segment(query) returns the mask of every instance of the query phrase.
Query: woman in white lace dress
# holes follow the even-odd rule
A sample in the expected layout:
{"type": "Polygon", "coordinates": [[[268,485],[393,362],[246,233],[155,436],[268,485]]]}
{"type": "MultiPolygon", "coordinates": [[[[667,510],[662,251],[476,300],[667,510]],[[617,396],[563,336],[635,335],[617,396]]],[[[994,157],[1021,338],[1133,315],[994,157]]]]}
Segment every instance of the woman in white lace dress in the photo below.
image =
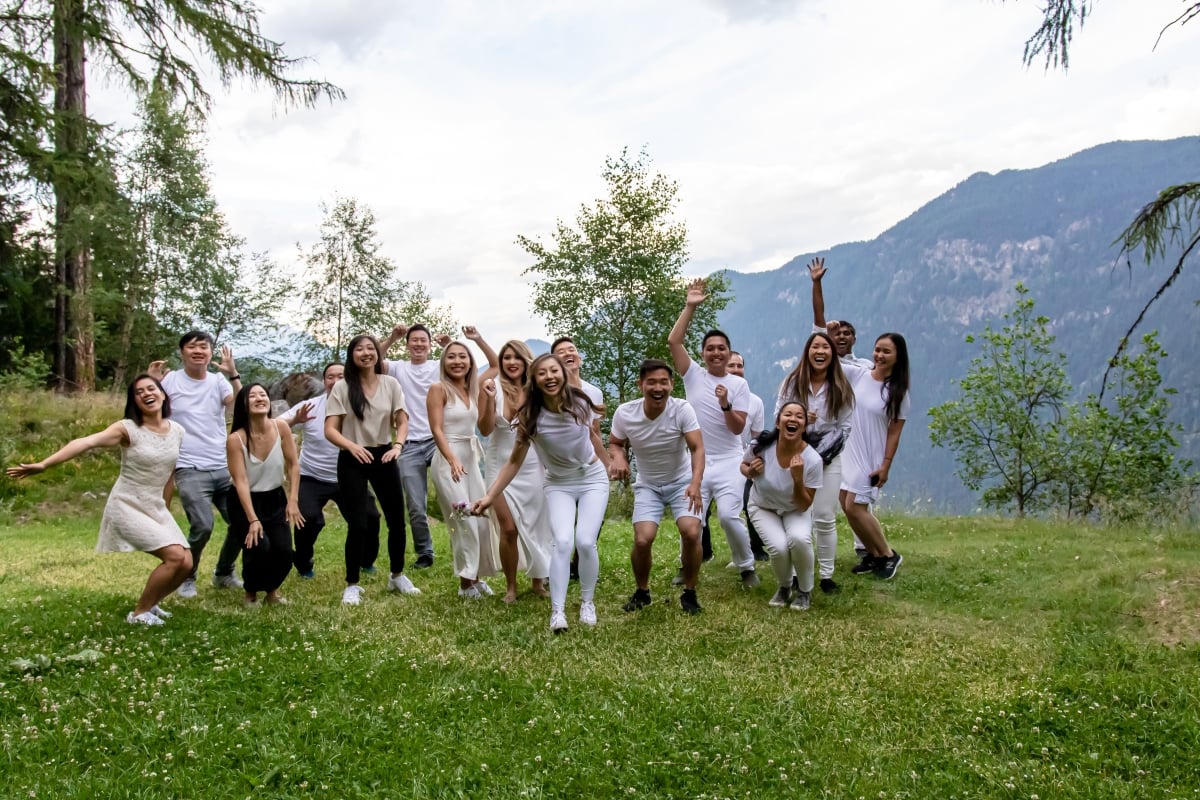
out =
{"type": "Polygon", "coordinates": [[[492,595],[493,591],[481,578],[496,574],[499,559],[489,521],[465,513],[470,504],[485,492],[481,465],[482,450],[475,433],[479,413],[477,372],[473,357],[464,343],[452,342],[444,348],[440,362],[440,380],[429,387],[427,409],[430,428],[437,450],[432,461],[431,474],[451,540],[455,573],[460,579],[459,596],[474,599],[492,595]]]}
{"type": "Polygon", "coordinates": [[[97,552],[148,552],[162,561],[151,573],[133,610],[125,619],[132,624],[161,625],[171,614],[160,608],[158,603],[177,588],[190,574],[192,560],[187,540],[166,506],[172,487],[171,481],[184,431],[180,425],[170,421],[170,403],[158,380],[144,373],[135,378],[128,388],[124,418],[100,432],[74,440],[43,461],[7,468],[8,477],[21,478],[39,473],[98,447],[122,446],[120,474],[109,495],[101,523],[97,552]]]}
{"type": "MultiPolygon", "coordinates": [[[[499,554],[507,585],[504,601],[512,604],[517,599],[517,572],[522,562],[531,580],[533,593],[540,597],[549,597],[548,582],[553,539],[544,494],[544,471],[535,451],[530,450],[517,475],[504,490],[490,510],[490,518],[499,533],[499,554]]],[[[479,399],[480,415],[478,425],[480,433],[487,437],[484,473],[485,484],[490,485],[509,458],[517,439],[517,411],[525,402],[525,385],[528,367],[534,358],[527,345],[519,340],[510,340],[502,346],[498,357],[473,327],[463,330],[478,345],[489,361],[489,369],[483,373],[479,399]]]]}

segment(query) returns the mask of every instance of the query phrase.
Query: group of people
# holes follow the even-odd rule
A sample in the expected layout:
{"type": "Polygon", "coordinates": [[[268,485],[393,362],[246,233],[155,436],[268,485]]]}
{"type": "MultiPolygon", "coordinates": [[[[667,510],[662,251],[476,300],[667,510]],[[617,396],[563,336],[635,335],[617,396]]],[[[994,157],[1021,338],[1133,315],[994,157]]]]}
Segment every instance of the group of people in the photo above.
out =
{"type": "Polygon", "coordinates": [[[814,330],[777,393],[772,427],[768,429],[764,405],[743,378],[744,361],[719,329],[704,334],[699,362],[684,347],[695,311],[707,298],[703,279],[688,286],[684,307],[667,337],[672,363],[648,358],[639,370],[640,397],[616,408],[607,445],[601,436],[603,393],[580,377],[580,356],[569,336],[555,340],[549,353],[534,357],[523,341],[509,340],[496,353],[473,326],[462,330],[489,362],[481,373],[470,346],[417,325],[397,325],[382,343],[363,333],[348,342],[345,362],[325,366],[322,393],[273,418],[268,390],[257,382],[243,386],[228,347],[212,373],[214,341],[205,331],[191,331],[180,339],[181,370],[156,361],[128,387],[125,418],[92,436],[74,440],[41,462],[8,468],[10,478],[35,474],[99,446],[122,446],[121,474],[106,504],[97,551],[146,551],[160,559],[127,621],[158,626],[171,615],[160,606],[167,596],[194,597],[200,557],[214,530],[214,507],[228,523],[212,579],[216,588],[241,588],[246,606],[287,603],[279,590],[293,567],[303,579],[314,577],[314,548],[329,500],[336,503],[346,521],[344,605],[363,602],[362,574],[374,572],[385,523],[390,590],[405,595],[421,594],[406,572],[406,511],[417,556],[414,569],[433,566],[434,552],[425,510],[430,475],[448,531],[460,598],[474,599],[494,594],[484,578],[504,573],[506,603],[517,600],[517,574],[523,566],[537,595],[550,597],[550,630],[567,630],[566,598],[573,571],[579,576],[579,623],[596,625],[595,593],[600,567],[596,543],[608,504],[610,481],[634,479],[632,566],[636,589],[622,608],[632,613],[650,604],[651,549],[665,510],[673,516],[680,535],[680,608],[698,614],[697,584],[702,561],[710,556],[705,512],[714,506],[743,587],[757,588],[756,552],[768,558],[777,586],[769,605],[807,610],[818,572],[821,590],[833,593],[838,505],[855,533],[861,560],[851,571],[891,579],[902,562],[872,511],[886,481],[909,407],[907,345],[896,332],[878,337],[870,363],[854,357],[855,330],[849,323],[824,320],[823,259],[812,260],[814,330]],[[168,509],[176,488],[190,527],[186,538],[168,509]],[[388,361],[385,354],[403,339],[409,359],[388,361]],[[675,374],[682,378],[686,400],[673,397],[675,374]],[[290,430],[304,426],[299,456],[290,430]],[[429,359],[435,341],[443,349],[439,361],[429,359]],[[242,580],[234,574],[239,550],[243,558],[242,580]]]}

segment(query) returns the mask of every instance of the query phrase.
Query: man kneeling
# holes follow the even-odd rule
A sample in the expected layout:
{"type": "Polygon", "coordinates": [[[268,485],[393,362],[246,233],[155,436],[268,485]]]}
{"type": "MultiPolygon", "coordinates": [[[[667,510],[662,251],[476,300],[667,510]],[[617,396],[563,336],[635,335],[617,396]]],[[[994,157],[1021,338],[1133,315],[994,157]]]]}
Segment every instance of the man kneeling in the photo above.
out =
{"type": "Polygon", "coordinates": [[[636,611],[650,604],[649,579],[652,560],[652,547],[665,507],[670,507],[680,533],[685,588],[679,601],[685,613],[696,614],[702,610],[695,594],[701,560],[700,532],[702,507],[701,490],[705,458],[700,428],[695,411],[686,401],[673,397],[673,371],[665,361],[649,358],[640,366],[638,386],[643,398],[620,404],[613,417],[608,448],[611,459],[610,476],[612,480],[627,480],[631,473],[626,448],[631,448],[637,467],[637,477],[634,487],[634,541],[631,558],[637,588],[624,607],[624,611],[636,611]]]}

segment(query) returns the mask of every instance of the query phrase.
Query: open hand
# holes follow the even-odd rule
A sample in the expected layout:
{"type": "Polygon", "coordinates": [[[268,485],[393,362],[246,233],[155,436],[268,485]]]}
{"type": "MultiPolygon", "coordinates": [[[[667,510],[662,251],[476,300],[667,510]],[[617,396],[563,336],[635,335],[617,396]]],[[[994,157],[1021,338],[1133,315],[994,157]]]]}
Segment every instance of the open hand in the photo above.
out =
{"type": "Polygon", "coordinates": [[[808,270],[812,281],[816,282],[820,281],[826,272],[824,257],[818,257],[812,259],[808,266],[808,270]]]}

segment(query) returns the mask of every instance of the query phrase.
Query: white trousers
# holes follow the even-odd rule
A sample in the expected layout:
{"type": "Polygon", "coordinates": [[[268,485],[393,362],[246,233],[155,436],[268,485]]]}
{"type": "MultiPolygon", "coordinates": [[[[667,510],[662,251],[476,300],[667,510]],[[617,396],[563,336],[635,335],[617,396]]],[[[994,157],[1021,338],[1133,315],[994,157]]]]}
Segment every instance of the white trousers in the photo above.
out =
{"type": "Polygon", "coordinates": [[[811,592],[814,585],[814,557],[812,537],[813,521],[812,510],[781,512],[759,507],[752,498],[747,512],[762,540],[779,587],[789,586],[794,571],[801,591],[811,592]]]}
{"type": "Polygon", "coordinates": [[[811,508],[813,520],[812,526],[815,540],[817,561],[819,566],[819,577],[824,579],[833,577],[837,545],[836,515],[839,508],[839,497],[841,481],[841,454],[828,465],[823,468],[823,486],[816,491],[811,508]]]}
{"type": "Polygon", "coordinates": [[[552,610],[564,610],[570,575],[571,550],[578,550],[581,600],[592,601],[599,574],[599,562],[596,542],[606,511],[610,485],[605,467],[597,460],[567,477],[547,476],[545,483],[546,502],[554,540],[549,575],[552,610]]]}
{"type": "Polygon", "coordinates": [[[707,508],[710,500],[715,501],[720,525],[725,533],[733,561],[740,570],[754,569],[754,558],[746,525],[741,516],[743,497],[746,481],[740,470],[741,456],[735,455],[713,459],[706,458],[701,490],[702,498],[702,508],[707,508]]]}

